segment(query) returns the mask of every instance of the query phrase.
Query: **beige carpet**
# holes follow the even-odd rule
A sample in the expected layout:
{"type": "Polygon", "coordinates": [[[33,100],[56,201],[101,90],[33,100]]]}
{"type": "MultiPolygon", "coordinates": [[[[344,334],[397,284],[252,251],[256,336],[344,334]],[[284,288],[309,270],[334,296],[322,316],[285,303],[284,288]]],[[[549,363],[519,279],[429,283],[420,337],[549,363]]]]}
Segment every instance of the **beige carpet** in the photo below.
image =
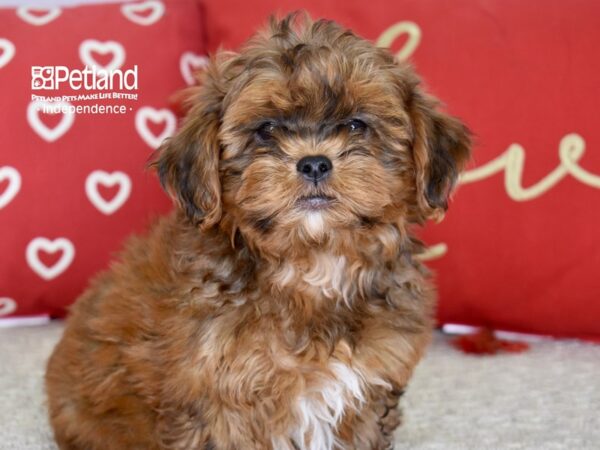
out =
{"type": "MultiPolygon", "coordinates": [[[[534,344],[528,353],[487,357],[474,357],[461,354],[448,345],[446,336],[438,335],[426,358],[418,368],[404,400],[405,424],[397,433],[397,449],[483,450],[492,449],[566,449],[571,450],[600,449],[600,346],[568,341],[546,341],[534,344]]],[[[61,323],[47,326],[24,328],[0,329],[0,449],[55,449],[45,415],[43,395],[43,377],[45,362],[61,332],[61,323]]]]}

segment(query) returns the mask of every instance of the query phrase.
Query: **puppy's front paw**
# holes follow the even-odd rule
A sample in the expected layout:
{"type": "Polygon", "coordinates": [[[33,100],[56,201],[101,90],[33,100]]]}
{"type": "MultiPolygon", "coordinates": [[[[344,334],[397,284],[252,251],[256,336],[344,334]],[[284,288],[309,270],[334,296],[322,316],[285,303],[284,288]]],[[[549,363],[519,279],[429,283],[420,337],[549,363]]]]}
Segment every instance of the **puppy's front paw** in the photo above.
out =
{"type": "Polygon", "coordinates": [[[398,405],[400,397],[404,394],[404,390],[393,390],[380,399],[376,407],[376,411],[379,418],[378,421],[379,427],[383,435],[391,438],[394,431],[402,422],[402,410],[398,405]]]}

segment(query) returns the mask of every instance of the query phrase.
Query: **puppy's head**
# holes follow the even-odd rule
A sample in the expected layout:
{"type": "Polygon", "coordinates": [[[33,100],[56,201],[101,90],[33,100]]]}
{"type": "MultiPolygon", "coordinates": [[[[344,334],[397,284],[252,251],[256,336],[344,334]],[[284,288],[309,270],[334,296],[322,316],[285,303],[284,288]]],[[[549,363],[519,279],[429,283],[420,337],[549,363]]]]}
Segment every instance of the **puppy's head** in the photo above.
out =
{"type": "Polygon", "coordinates": [[[267,30],[259,34],[238,54],[220,53],[211,63],[204,75],[202,86],[193,93],[189,113],[181,130],[161,147],[156,163],[161,181],[190,219],[203,227],[220,226],[229,230],[239,230],[248,241],[274,247],[294,244],[308,246],[333,242],[338,237],[364,233],[376,225],[419,223],[444,211],[458,175],[468,159],[470,142],[468,130],[457,120],[437,110],[437,101],[421,91],[418,79],[409,66],[395,62],[391,54],[330,21],[312,21],[291,16],[281,21],[273,20],[267,30]]]}

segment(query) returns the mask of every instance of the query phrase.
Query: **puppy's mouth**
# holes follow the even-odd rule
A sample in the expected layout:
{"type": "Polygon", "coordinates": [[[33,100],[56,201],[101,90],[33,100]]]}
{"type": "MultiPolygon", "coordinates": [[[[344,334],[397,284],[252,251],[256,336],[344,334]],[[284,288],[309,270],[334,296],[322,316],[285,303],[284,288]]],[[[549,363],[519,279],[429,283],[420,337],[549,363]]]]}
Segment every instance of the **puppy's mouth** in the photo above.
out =
{"type": "Polygon", "coordinates": [[[311,210],[320,210],[328,208],[336,200],[333,197],[321,194],[311,194],[313,195],[304,196],[300,197],[297,201],[297,205],[302,209],[311,210]]]}

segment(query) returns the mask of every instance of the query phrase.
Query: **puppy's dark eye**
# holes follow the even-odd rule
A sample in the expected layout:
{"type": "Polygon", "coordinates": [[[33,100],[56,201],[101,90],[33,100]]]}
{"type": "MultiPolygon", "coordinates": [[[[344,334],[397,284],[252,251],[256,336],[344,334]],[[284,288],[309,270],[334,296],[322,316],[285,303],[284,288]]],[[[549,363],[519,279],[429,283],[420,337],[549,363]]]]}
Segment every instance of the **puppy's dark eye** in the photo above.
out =
{"type": "Polygon", "coordinates": [[[352,119],[346,123],[346,127],[350,132],[355,133],[361,133],[365,132],[367,128],[367,124],[363,121],[359,119],[352,119]]]}
{"type": "Polygon", "coordinates": [[[265,122],[256,130],[256,134],[259,139],[263,141],[268,141],[273,138],[273,134],[277,129],[277,125],[272,122],[265,122]]]}

